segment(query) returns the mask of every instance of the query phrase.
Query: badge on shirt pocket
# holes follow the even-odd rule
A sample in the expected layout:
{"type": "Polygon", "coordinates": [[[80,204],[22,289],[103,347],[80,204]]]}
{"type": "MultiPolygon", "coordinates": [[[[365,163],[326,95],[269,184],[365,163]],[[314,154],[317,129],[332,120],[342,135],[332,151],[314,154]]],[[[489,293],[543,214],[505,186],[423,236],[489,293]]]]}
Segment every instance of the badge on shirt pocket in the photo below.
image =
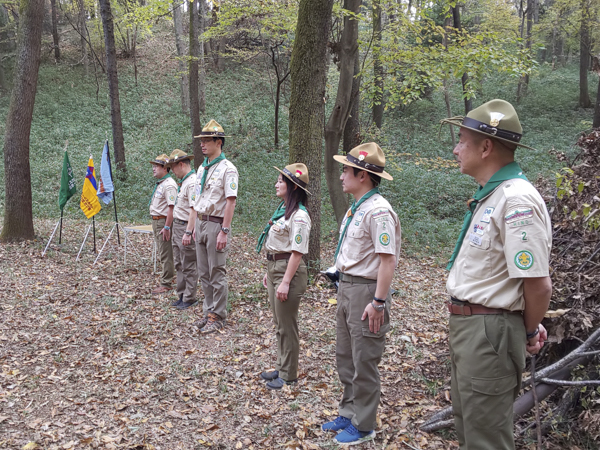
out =
{"type": "Polygon", "coordinates": [[[487,207],[484,211],[480,219],[480,222],[486,223],[490,223],[490,219],[495,209],[494,207],[487,207]]]}

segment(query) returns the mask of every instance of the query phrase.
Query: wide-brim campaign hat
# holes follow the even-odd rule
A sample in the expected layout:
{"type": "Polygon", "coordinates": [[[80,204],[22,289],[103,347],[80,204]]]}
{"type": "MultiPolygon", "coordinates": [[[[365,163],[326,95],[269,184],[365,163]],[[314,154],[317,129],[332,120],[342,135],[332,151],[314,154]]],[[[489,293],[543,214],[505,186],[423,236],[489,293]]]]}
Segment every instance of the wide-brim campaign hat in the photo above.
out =
{"type": "Polygon", "coordinates": [[[274,166],[273,167],[280,172],[280,173],[309,194],[310,194],[307,188],[309,182],[309,178],[307,166],[301,163],[294,163],[287,166],[282,170],[274,166]]]}
{"type": "Polygon", "coordinates": [[[333,157],[337,162],[369,172],[391,181],[393,178],[391,175],[384,171],[385,163],[385,156],[381,148],[374,142],[362,144],[354,148],[346,155],[334,155],[333,157]]]}
{"type": "Polygon", "coordinates": [[[178,149],[173,150],[173,151],[169,157],[169,165],[172,166],[184,160],[190,160],[194,158],[194,154],[188,154],[185,152],[179,149],[178,149]]]}
{"type": "Polygon", "coordinates": [[[515,109],[509,102],[499,99],[494,99],[472,110],[466,116],[457,116],[441,120],[441,124],[448,124],[471,130],[490,138],[497,139],[500,141],[533,150],[533,148],[520,143],[523,133],[522,127],[515,109]]]}
{"type": "Polygon", "coordinates": [[[164,167],[168,165],[169,165],[170,161],[169,156],[165,154],[162,154],[158,156],[153,160],[149,161],[152,165],[153,164],[159,165],[164,167]]]}
{"type": "Polygon", "coordinates": [[[218,123],[212,118],[204,127],[199,135],[193,137],[195,138],[210,137],[216,137],[221,138],[232,137],[230,136],[226,136],[224,130],[219,123],[218,123]]]}

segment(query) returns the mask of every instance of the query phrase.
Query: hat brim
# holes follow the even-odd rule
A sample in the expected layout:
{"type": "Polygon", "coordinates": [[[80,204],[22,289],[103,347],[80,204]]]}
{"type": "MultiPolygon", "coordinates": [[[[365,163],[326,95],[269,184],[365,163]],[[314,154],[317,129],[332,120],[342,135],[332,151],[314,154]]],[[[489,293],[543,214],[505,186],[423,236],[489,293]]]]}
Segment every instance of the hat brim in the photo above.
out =
{"type": "Polygon", "coordinates": [[[480,130],[466,126],[462,124],[461,119],[444,119],[440,121],[441,125],[446,124],[459,127],[464,128],[482,135],[486,137],[491,139],[495,139],[501,141],[505,143],[511,144],[531,150],[535,150],[535,149],[526,145],[502,138],[501,137],[493,136],[480,130]]]}
{"type": "Polygon", "coordinates": [[[306,188],[298,184],[295,180],[290,177],[280,169],[275,166],[272,166],[284,176],[292,182],[297,186],[305,191],[307,194],[312,195],[306,188]]]}
{"type": "Polygon", "coordinates": [[[200,135],[192,136],[195,138],[209,137],[218,138],[229,138],[234,136],[223,136],[212,134],[203,134],[201,133],[200,135]]]}
{"type": "Polygon", "coordinates": [[[149,161],[150,164],[159,165],[165,167],[169,165],[169,163],[167,162],[155,160],[153,160],[149,161]]]}
{"type": "Polygon", "coordinates": [[[338,162],[345,165],[356,168],[360,170],[368,172],[390,181],[393,181],[393,177],[388,173],[384,171],[380,173],[366,169],[355,164],[350,162],[345,155],[334,155],[333,158],[338,162]]]}

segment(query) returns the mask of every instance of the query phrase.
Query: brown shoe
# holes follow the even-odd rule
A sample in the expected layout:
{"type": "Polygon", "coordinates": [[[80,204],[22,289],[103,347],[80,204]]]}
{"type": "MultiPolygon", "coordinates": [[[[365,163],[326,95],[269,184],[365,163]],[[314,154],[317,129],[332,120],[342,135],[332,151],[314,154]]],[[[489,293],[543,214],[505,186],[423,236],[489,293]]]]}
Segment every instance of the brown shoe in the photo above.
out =
{"type": "Polygon", "coordinates": [[[152,294],[161,294],[170,291],[170,288],[166,286],[162,285],[161,285],[157,287],[152,291],[152,294]]]}
{"type": "Polygon", "coordinates": [[[209,320],[208,316],[204,316],[203,318],[193,324],[193,326],[197,327],[199,330],[200,331],[201,331],[203,327],[207,324],[209,320]]]}
{"type": "Polygon", "coordinates": [[[207,324],[199,331],[204,334],[205,334],[217,331],[222,329],[225,325],[225,320],[220,318],[218,315],[209,312],[207,324]]]}

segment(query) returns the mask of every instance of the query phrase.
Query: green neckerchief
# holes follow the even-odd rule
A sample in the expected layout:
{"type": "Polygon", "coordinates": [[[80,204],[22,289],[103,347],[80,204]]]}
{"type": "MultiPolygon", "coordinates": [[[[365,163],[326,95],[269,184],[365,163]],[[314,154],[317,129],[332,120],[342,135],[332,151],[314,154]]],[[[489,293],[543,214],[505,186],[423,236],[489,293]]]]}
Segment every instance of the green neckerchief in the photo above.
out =
{"type": "MultiPolygon", "coordinates": [[[[256,250],[258,254],[261,250],[263,245],[267,237],[269,231],[272,225],[279,219],[285,215],[285,204],[283,200],[273,214],[267,225],[259,237],[258,242],[256,250]]],[[[302,203],[299,203],[299,209],[300,209],[306,212],[307,211],[305,207],[302,203]]]]}
{"type": "Polygon", "coordinates": [[[158,186],[161,182],[170,177],[170,175],[168,172],[167,174],[157,181],[156,181],[153,192],[150,198],[148,206],[150,206],[153,199],[158,186]]]}
{"type": "Polygon", "coordinates": [[[183,178],[179,184],[178,182],[178,194],[180,191],[180,189],[183,183],[190,175],[195,173],[195,170],[193,169],[191,169],[183,178]]]}
{"type": "Polygon", "coordinates": [[[352,221],[352,218],[360,205],[375,194],[379,194],[379,188],[374,188],[363,195],[358,201],[354,201],[349,210],[346,217],[346,223],[343,231],[340,236],[336,250],[335,254],[334,263],[337,259],[337,257],[341,248],[341,245],[346,234],[349,225],[352,221]]]}
{"type": "Polygon", "coordinates": [[[208,158],[205,158],[201,166],[204,170],[203,169],[203,174],[201,180],[201,184],[200,195],[202,194],[204,186],[206,181],[208,170],[211,167],[217,164],[221,161],[227,159],[224,153],[221,153],[218,157],[209,162],[208,163],[208,158]]]}
{"type": "Polygon", "coordinates": [[[513,162],[499,169],[482,188],[480,185],[472,200],[468,202],[469,209],[464,216],[464,222],[452,255],[446,269],[450,270],[454,263],[457,257],[465,237],[470,226],[473,214],[479,202],[490,194],[503,182],[511,179],[515,179],[519,178],[528,181],[527,177],[523,173],[518,163],[513,162]]]}

